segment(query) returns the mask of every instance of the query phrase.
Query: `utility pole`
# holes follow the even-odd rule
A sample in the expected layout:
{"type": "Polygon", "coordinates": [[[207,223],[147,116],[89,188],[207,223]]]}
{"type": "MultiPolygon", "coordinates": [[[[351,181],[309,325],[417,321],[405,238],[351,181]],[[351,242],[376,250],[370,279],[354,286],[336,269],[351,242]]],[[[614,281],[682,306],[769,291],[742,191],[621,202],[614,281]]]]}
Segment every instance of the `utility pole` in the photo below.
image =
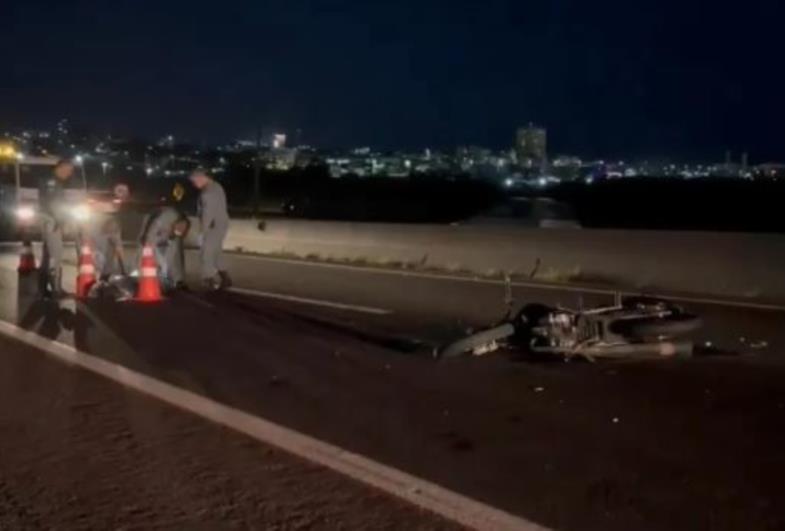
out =
{"type": "Polygon", "coordinates": [[[260,209],[261,195],[261,126],[257,126],[256,145],[256,152],[254,160],[254,175],[253,196],[252,217],[258,219],[261,215],[260,209]]]}

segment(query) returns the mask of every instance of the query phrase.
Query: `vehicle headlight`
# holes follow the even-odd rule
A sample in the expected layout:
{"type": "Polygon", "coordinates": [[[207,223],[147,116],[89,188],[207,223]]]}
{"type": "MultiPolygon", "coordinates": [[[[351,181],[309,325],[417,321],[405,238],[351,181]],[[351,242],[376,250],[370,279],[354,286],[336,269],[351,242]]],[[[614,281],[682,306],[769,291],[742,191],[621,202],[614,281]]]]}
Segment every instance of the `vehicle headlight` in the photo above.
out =
{"type": "Polygon", "coordinates": [[[35,209],[30,206],[21,206],[16,209],[15,214],[18,220],[25,222],[30,221],[35,217],[36,213],[35,209]]]}
{"type": "Polygon", "coordinates": [[[89,206],[85,205],[78,205],[73,208],[71,212],[72,217],[78,221],[84,221],[88,220],[91,216],[91,210],[89,206]]]}

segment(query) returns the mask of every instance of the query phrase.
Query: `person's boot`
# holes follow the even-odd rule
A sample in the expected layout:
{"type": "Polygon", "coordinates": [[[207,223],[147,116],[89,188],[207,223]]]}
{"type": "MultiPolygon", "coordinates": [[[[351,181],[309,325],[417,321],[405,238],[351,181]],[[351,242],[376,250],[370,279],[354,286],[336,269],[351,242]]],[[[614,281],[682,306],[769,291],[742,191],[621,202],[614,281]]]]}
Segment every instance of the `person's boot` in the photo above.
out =
{"type": "Polygon", "coordinates": [[[232,280],[227,271],[219,271],[218,275],[219,275],[221,282],[220,289],[225,290],[231,288],[233,284],[232,280]]]}
{"type": "Polygon", "coordinates": [[[39,272],[38,284],[39,296],[42,299],[51,299],[52,295],[50,282],[52,271],[48,270],[42,268],[39,272]]]}
{"type": "Polygon", "coordinates": [[[203,279],[203,282],[206,288],[211,291],[218,291],[221,289],[222,281],[220,275],[216,275],[213,277],[203,279]]]}

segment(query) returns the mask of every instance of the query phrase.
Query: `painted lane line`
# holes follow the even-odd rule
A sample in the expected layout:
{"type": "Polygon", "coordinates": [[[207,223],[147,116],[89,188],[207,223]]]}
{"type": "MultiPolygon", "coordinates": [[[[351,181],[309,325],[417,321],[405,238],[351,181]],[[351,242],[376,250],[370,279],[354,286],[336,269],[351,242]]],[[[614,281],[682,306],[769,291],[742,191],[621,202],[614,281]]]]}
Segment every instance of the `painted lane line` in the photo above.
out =
{"type": "Polygon", "coordinates": [[[529,521],[365,457],[231,407],[112,362],[78,350],[71,346],[48,339],[4,321],[0,321],[0,333],[45,352],[57,360],[86,370],[183,410],[251,437],[256,440],[333,470],[465,526],[484,531],[537,531],[546,529],[529,521]]]}
{"type": "Polygon", "coordinates": [[[284,294],[256,290],[232,287],[228,291],[244,295],[254,296],[304,304],[319,306],[342,310],[359,312],[377,315],[389,315],[394,313],[390,310],[342,303],[318,299],[314,299],[284,294]]]}
{"type": "MultiPolygon", "coordinates": [[[[509,284],[514,287],[537,289],[548,291],[559,291],[599,295],[648,296],[679,302],[779,312],[785,312],[785,305],[728,300],[723,299],[660,294],[656,293],[577,286],[551,284],[534,281],[513,281],[509,284]]],[[[382,275],[390,275],[446,281],[502,286],[506,283],[501,280],[478,277],[416,271],[405,271],[347,264],[330,263],[256,255],[232,254],[230,256],[251,260],[286,263],[311,267],[318,267],[372,273],[382,275]]]]}

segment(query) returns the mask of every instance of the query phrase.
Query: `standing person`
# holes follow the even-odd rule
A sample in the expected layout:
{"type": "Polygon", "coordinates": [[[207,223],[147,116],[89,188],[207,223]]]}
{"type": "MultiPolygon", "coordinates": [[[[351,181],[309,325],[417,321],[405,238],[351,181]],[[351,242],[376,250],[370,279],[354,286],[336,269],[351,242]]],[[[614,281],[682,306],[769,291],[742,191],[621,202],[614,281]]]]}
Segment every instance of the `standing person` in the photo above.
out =
{"type": "Polygon", "coordinates": [[[198,170],[190,175],[191,184],[200,192],[198,213],[202,231],[201,260],[201,270],[204,283],[211,289],[216,290],[231,288],[232,282],[226,270],[223,251],[223,244],[229,228],[229,219],[226,195],[222,186],[202,170],[198,170]]]}
{"type": "Polygon", "coordinates": [[[62,298],[65,293],[62,287],[62,273],[63,239],[66,220],[66,185],[73,176],[75,169],[73,163],[67,160],[60,160],[54,168],[53,176],[41,180],[39,184],[39,207],[42,226],[43,252],[39,276],[39,290],[42,297],[47,298],[62,298]]]}

